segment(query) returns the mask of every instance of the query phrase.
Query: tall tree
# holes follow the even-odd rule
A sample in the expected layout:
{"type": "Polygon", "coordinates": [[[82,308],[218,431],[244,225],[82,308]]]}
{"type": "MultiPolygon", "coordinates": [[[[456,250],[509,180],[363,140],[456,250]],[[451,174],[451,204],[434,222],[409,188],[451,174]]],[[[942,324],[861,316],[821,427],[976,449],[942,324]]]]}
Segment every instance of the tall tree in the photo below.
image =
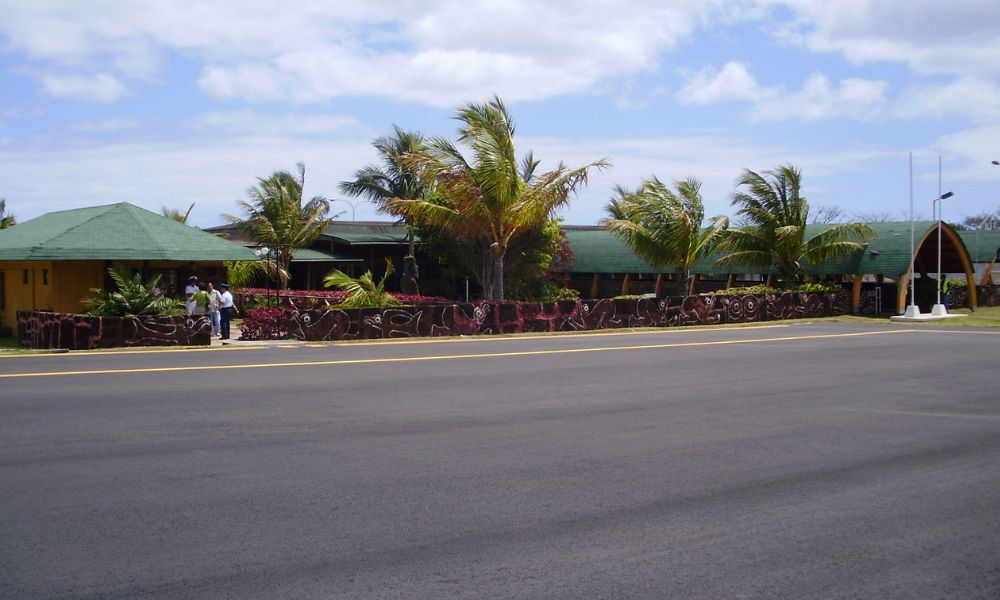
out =
{"type": "Polygon", "coordinates": [[[833,205],[827,206],[821,205],[812,210],[809,219],[809,224],[826,224],[844,222],[847,217],[846,212],[838,206],[833,205]]]}
{"type": "Polygon", "coordinates": [[[716,265],[737,266],[767,269],[774,267],[783,281],[797,281],[803,272],[804,263],[819,265],[833,259],[866,248],[865,240],[875,232],[868,225],[860,223],[845,223],[831,225],[806,239],[806,227],[809,215],[809,204],[801,194],[801,171],[790,165],[783,165],[776,169],[759,173],[746,169],[737,182],[738,190],[732,194],[732,205],[739,208],[737,215],[748,225],[727,231],[720,246],[728,253],[717,261],[716,265]]]}
{"type": "Polygon", "coordinates": [[[298,178],[285,171],[277,171],[267,178],[258,178],[258,185],[248,190],[249,200],[243,200],[238,203],[245,216],[223,215],[226,220],[235,225],[257,243],[275,249],[278,265],[287,272],[294,249],[308,247],[323,231],[328,223],[329,201],[318,195],[303,204],[302,194],[305,178],[305,165],[298,163],[298,178]]]}
{"type": "Polygon", "coordinates": [[[599,160],[577,168],[570,168],[561,163],[552,171],[536,175],[539,163],[529,152],[520,163],[516,157],[514,141],[515,128],[506,107],[498,97],[484,104],[470,104],[458,110],[456,118],[462,123],[458,139],[471,150],[472,160],[468,161],[452,142],[435,137],[426,142],[425,149],[406,161],[420,172],[424,184],[434,186],[442,201],[397,199],[390,202],[390,208],[419,222],[456,236],[482,241],[489,256],[482,257],[492,265],[490,278],[484,268],[479,282],[489,298],[504,299],[504,263],[511,241],[524,232],[539,229],[556,209],[567,204],[571,194],[586,183],[590,169],[607,167],[608,161],[599,160]]]}
{"type": "Polygon", "coordinates": [[[177,209],[169,208],[164,205],[161,209],[161,214],[166,217],[184,224],[186,224],[195,205],[193,202],[184,213],[177,209]]]}
{"type": "Polygon", "coordinates": [[[1000,208],[994,212],[983,212],[978,214],[965,217],[961,223],[956,226],[960,229],[973,230],[1000,230],[1000,208]]]}
{"type": "Polygon", "coordinates": [[[0,199],[0,229],[5,229],[16,225],[16,216],[7,212],[6,199],[0,199]]]}
{"type": "MultiPolygon", "coordinates": [[[[855,222],[866,223],[880,223],[894,221],[893,214],[889,211],[873,211],[871,212],[857,212],[852,215],[852,217],[855,222]]],[[[904,219],[901,220],[909,220],[909,215],[904,219]]]]}
{"type": "Polygon", "coordinates": [[[372,142],[379,156],[379,164],[371,164],[356,171],[353,181],[345,181],[340,184],[341,191],[352,196],[365,198],[373,202],[380,212],[405,218],[407,226],[408,255],[404,260],[404,270],[401,288],[404,293],[419,294],[417,286],[418,273],[415,260],[415,241],[410,219],[392,208],[390,203],[395,199],[416,200],[425,199],[426,187],[413,167],[405,163],[405,157],[415,154],[423,149],[423,136],[418,132],[409,132],[393,124],[393,136],[379,137],[372,142]]]}
{"type": "Polygon", "coordinates": [[[695,262],[714,248],[728,227],[728,217],[714,216],[707,227],[702,227],[705,216],[703,200],[700,192],[701,182],[693,178],[675,181],[676,193],[657,178],[653,177],[643,182],[638,193],[621,194],[621,188],[615,188],[619,195],[606,208],[611,216],[601,221],[608,230],[624,239],[637,255],[657,269],[673,267],[684,290],[690,290],[691,270],[695,262]]]}

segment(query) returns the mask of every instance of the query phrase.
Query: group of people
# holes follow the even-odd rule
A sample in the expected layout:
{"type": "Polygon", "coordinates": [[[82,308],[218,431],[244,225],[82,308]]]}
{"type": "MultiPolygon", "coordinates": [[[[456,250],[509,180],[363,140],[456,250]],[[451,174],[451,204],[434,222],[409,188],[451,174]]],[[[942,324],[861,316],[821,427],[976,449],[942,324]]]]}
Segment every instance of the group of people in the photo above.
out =
{"type": "Polygon", "coordinates": [[[199,283],[197,276],[191,276],[184,290],[186,311],[189,316],[204,315],[209,315],[211,324],[211,336],[226,340],[230,339],[230,323],[234,307],[234,300],[227,283],[220,284],[222,291],[217,290],[211,282],[205,284],[199,283]]]}

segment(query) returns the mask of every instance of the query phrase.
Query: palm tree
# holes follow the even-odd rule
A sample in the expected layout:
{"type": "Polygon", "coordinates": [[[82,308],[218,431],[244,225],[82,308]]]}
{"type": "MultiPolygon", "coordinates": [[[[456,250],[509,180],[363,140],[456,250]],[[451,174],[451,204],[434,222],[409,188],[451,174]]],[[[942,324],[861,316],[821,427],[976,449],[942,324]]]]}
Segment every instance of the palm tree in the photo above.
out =
{"type": "Polygon", "coordinates": [[[0,229],[5,229],[16,225],[16,216],[7,212],[6,203],[6,199],[0,199],[0,229]]]}
{"type": "Polygon", "coordinates": [[[515,154],[514,139],[515,128],[507,109],[498,96],[484,104],[469,104],[458,110],[456,118],[460,121],[459,140],[470,148],[474,159],[470,163],[451,142],[436,137],[425,143],[426,149],[403,161],[417,169],[426,185],[433,185],[442,202],[413,199],[394,199],[389,208],[422,223],[457,237],[480,241],[485,246],[484,269],[476,274],[486,296],[496,300],[503,300],[504,262],[511,241],[521,233],[540,228],[556,209],[567,204],[572,192],[586,184],[590,168],[604,169],[608,161],[599,160],[578,168],[570,168],[561,163],[553,170],[539,175],[535,173],[539,164],[529,152],[519,164],[515,154]]]}
{"type": "Polygon", "coordinates": [[[728,228],[728,217],[714,216],[707,228],[701,228],[705,217],[700,181],[693,178],[675,181],[676,193],[657,178],[653,177],[643,182],[637,193],[624,193],[623,188],[616,188],[617,196],[606,208],[611,216],[601,222],[608,230],[624,239],[636,254],[655,268],[673,267],[684,290],[690,291],[691,269],[696,261],[714,248],[728,228]]]}
{"type": "Polygon", "coordinates": [[[336,287],[347,292],[347,298],[336,307],[341,308],[379,308],[400,306],[402,304],[384,289],[386,281],[393,272],[393,266],[390,258],[386,258],[386,269],[380,281],[376,284],[371,270],[366,271],[363,275],[356,279],[351,277],[339,270],[333,270],[324,277],[324,287],[336,287]]]}
{"type": "Polygon", "coordinates": [[[323,231],[328,224],[329,201],[317,195],[303,205],[302,197],[305,175],[305,165],[298,163],[298,178],[285,171],[277,171],[267,178],[258,178],[259,185],[248,190],[249,200],[240,201],[239,205],[246,216],[222,215],[226,220],[236,226],[259,244],[273,247],[277,252],[277,261],[281,269],[288,271],[292,253],[295,249],[308,247],[323,231]]]}
{"type": "Polygon", "coordinates": [[[270,280],[275,274],[282,285],[286,285],[290,277],[288,271],[277,265],[270,258],[262,258],[258,260],[242,261],[224,261],[227,272],[227,280],[232,288],[250,287],[256,282],[263,280],[270,280]]]}
{"type": "Polygon", "coordinates": [[[801,171],[790,165],[759,173],[746,169],[737,182],[739,190],[732,195],[732,205],[740,208],[737,214],[747,226],[729,231],[724,237],[722,248],[729,253],[718,260],[715,264],[765,268],[775,267],[780,280],[797,281],[802,274],[804,263],[818,265],[865,248],[865,240],[875,232],[868,225],[861,223],[833,224],[806,240],[806,226],[809,214],[809,203],[800,193],[801,171]]]}
{"type": "Polygon", "coordinates": [[[644,188],[640,185],[636,190],[632,191],[617,184],[612,187],[614,194],[604,208],[605,212],[608,213],[610,219],[628,219],[627,215],[624,209],[625,204],[630,197],[642,194],[644,188]]]}
{"type": "Polygon", "coordinates": [[[166,217],[184,224],[187,224],[190,215],[196,203],[192,203],[186,211],[182,212],[177,209],[169,208],[164,205],[161,209],[161,214],[166,217]]]}
{"type": "MultiPolygon", "coordinates": [[[[393,124],[394,135],[379,137],[372,142],[379,156],[380,164],[371,164],[356,171],[354,180],[341,182],[340,189],[343,193],[356,197],[363,197],[373,202],[380,212],[397,216],[404,216],[390,207],[393,199],[417,200],[425,198],[426,187],[413,168],[405,164],[405,158],[423,149],[423,136],[418,132],[408,132],[393,124]]],[[[406,218],[407,226],[408,256],[404,259],[403,292],[417,294],[416,280],[418,275],[415,260],[415,241],[409,218],[406,218]]]]}

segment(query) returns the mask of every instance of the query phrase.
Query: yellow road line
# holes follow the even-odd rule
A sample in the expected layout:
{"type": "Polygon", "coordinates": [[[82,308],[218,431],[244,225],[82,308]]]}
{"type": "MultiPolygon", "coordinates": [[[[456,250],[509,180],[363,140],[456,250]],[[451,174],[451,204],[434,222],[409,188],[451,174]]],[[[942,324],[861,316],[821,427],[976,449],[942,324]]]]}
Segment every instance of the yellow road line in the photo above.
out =
{"type": "Polygon", "coordinates": [[[0,379],[45,377],[83,375],[98,375],[192,371],[205,371],[289,367],[347,365],[433,361],[535,356],[618,351],[748,344],[758,343],[888,335],[913,332],[918,330],[888,330],[884,331],[812,335],[716,341],[688,342],[627,346],[502,352],[461,355],[449,355],[383,358],[349,359],[276,363],[267,363],[232,365],[208,365],[177,367],[155,367],[145,368],[23,373],[0,374],[0,379]]]}
{"type": "Polygon", "coordinates": [[[932,329],[920,329],[919,332],[924,333],[946,333],[959,334],[982,335],[1000,335],[1000,331],[987,331],[965,330],[954,330],[932,329]]]}
{"type": "Polygon", "coordinates": [[[637,331],[631,329],[589,333],[579,332],[548,332],[548,334],[509,336],[481,335],[466,337],[428,338],[418,338],[414,339],[400,338],[364,341],[335,341],[315,343],[274,345],[268,344],[261,344],[249,346],[230,346],[203,348],[165,348],[102,350],[88,350],[53,353],[0,354],[0,359],[51,357],[118,355],[201,352],[261,350],[273,347],[287,348],[302,347],[361,346],[393,344],[400,345],[454,343],[482,342],[531,339],[544,339],[563,336],[586,337],[674,334],[739,329],[758,329],[787,328],[792,326],[785,324],[763,325],[747,324],[741,327],[723,326],[696,326],[660,330],[656,329],[637,331]]]}
{"type": "Polygon", "coordinates": [[[624,330],[614,330],[590,333],[566,331],[552,332],[541,332],[535,335],[479,335],[466,337],[452,336],[444,338],[420,338],[412,339],[404,338],[358,341],[333,341],[321,343],[307,343],[306,347],[346,346],[352,347],[361,346],[430,344],[483,342],[517,340],[543,340],[555,337],[594,337],[652,335],[710,332],[725,330],[787,328],[792,326],[786,324],[764,325],[757,325],[747,324],[741,327],[725,326],[692,326],[688,328],[651,328],[638,331],[632,329],[624,330]]]}
{"type": "Polygon", "coordinates": [[[59,357],[80,356],[122,355],[145,354],[172,353],[205,352],[258,350],[270,347],[262,344],[253,346],[232,346],[201,348],[160,348],[144,350],[135,349],[129,350],[87,350],[56,353],[33,353],[6,355],[0,355],[0,359],[23,358],[59,357]]]}

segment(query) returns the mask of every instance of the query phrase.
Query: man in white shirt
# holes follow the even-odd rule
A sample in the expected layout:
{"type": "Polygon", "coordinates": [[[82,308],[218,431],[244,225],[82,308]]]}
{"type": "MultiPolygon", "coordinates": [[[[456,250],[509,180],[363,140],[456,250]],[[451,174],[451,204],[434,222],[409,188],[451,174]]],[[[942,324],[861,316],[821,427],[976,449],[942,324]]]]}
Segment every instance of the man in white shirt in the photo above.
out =
{"type": "Polygon", "coordinates": [[[193,296],[200,291],[198,285],[198,278],[195,276],[190,276],[188,283],[184,290],[185,296],[185,300],[186,312],[188,316],[194,315],[196,310],[196,303],[193,296]]]}
{"type": "Polygon", "coordinates": [[[229,290],[229,286],[226,282],[221,284],[222,291],[220,304],[221,332],[220,340],[226,340],[230,339],[230,321],[232,316],[234,305],[233,297],[229,290]]]}

